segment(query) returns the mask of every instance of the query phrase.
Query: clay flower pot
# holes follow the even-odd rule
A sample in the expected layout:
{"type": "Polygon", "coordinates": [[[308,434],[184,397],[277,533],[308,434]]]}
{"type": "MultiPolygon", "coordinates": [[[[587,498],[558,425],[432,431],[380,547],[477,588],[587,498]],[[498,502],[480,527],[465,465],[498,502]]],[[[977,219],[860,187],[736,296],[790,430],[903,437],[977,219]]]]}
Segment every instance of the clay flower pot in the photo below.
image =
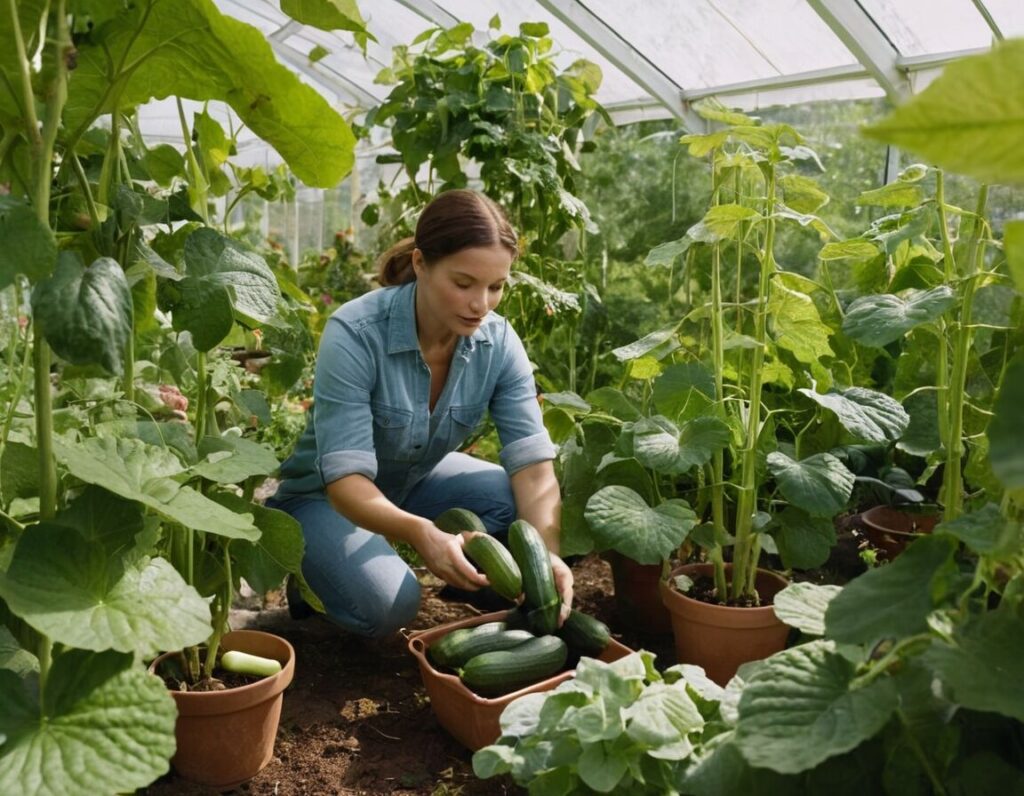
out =
{"type": "Polygon", "coordinates": [[[607,551],[601,555],[611,565],[615,600],[620,619],[624,625],[650,635],[666,635],[673,631],[669,614],[662,601],[659,590],[662,568],[661,563],[652,565],[640,564],[616,551],[607,551]]]}
{"type": "MultiPolygon", "coordinates": [[[[660,582],[662,600],[671,616],[677,663],[699,664],[711,679],[724,686],[742,663],[762,659],[784,648],[790,628],[777,618],[771,605],[755,607],[733,607],[707,603],[678,592],[672,585],[675,577],[682,574],[694,579],[713,576],[713,564],[691,564],[678,567],[672,571],[668,582],[660,582]]],[[[755,585],[762,599],[773,596],[788,584],[784,578],[768,570],[758,569],[755,585]]],[[[727,581],[731,573],[731,564],[726,564],[727,581]]]]}
{"type": "MultiPolygon", "coordinates": [[[[221,651],[236,650],[277,660],[283,665],[279,673],[241,687],[211,692],[171,692],[179,711],[175,729],[177,750],[171,762],[177,773],[185,779],[221,790],[228,790],[249,780],[265,767],[272,757],[281,710],[284,690],[291,682],[294,674],[295,654],[292,646],[287,640],[272,634],[249,629],[228,632],[221,639],[221,651]]],[[[159,656],[148,668],[154,673],[164,659],[180,653],[172,652],[159,656]]]]}
{"type": "Polygon", "coordinates": [[[864,533],[873,546],[884,552],[889,561],[904,550],[906,546],[924,534],[930,534],[940,519],[940,514],[911,513],[880,504],[862,513],[860,518],[864,533]]]}
{"type": "MultiPolygon", "coordinates": [[[[499,718],[506,706],[514,700],[527,694],[551,690],[564,681],[574,676],[574,670],[567,670],[508,694],[492,698],[478,696],[463,684],[457,676],[436,670],[425,655],[430,645],[455,629],[504,620],[508,612],[499,611],[445,624],[417,633],[410,637],[407,647],[417,660],[432,709],[439,723],[462,745],[474,751],[495,742],[500,735],[499,718]]],[[[603,661],[610,662],[626,656],[633,651],[613,639],[598,658],[603,661]]]]}

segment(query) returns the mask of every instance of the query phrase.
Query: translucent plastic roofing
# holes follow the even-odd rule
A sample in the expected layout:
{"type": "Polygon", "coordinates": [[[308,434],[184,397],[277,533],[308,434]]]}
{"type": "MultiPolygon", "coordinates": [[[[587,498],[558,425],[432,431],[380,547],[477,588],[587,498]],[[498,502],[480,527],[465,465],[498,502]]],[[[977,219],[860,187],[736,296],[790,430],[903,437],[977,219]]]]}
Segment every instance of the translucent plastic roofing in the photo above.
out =
{"type": "MultiPolygon", "coordinates": [[[[277,0],[214,0],[223,12],[255,26],[265,34],[279,57],[344,112],[356,114],[385,98],[391,87],[372,82],[380,70],[391,65],[391,47],[408,43],[429,27],[468,21],[477,28],[477,43],[487,42],[489,20],[497,13],[504,32],[514,32],[523,21],[548,23],[562,67],[583,56],[601,66],[604,78],[598,97],[617,123],[674,116],[693,130],[702,124],[689,108],[692,102],[713,94],[728,105],[747,109],[812,101],[889,96],[895,103],[924,87],[949,60],[989,48],[995,40],[1024,35],[1024,0],[500,0],[362,0],[358,4],[376,41],[369,43],[365,58],[349,32],[329,33],[297,23],[282,13],[277,0]],[[308,57],[316,47],[328,53],[315,63],[308,57]]],[[[158,103],[142,113],[147,130],[169,139],[180,136],[174,103],[158,103]]]]}

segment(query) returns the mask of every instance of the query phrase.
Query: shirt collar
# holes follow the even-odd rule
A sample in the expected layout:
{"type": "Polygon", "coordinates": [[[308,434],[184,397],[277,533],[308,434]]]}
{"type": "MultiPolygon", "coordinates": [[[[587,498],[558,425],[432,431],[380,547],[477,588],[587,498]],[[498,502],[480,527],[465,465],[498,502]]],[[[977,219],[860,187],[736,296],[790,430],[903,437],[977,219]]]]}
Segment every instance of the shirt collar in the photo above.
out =
{"type": "MultiPolygon", "coordinates": [[[[392,299],[388,331],[388,354],[415,350],[419,350],[419,341],[416,333],[415,312],[416,280],[397,286],[392,299]]],[[[478,343],[491,344],[492,340],[488,331],[488,325],[485,321],[470,336],[460,338],[455,351],[466,356],[473,351],[478,343]]]]}

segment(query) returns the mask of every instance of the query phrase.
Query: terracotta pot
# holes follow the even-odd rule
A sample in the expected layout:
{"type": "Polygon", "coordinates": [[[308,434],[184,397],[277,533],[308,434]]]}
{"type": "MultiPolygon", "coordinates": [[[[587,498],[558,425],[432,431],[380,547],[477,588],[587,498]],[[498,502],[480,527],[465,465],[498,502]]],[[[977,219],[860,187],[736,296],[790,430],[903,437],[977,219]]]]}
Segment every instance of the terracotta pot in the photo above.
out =
{"type": "MultiPolygon", "coordinates": [[[[273,634],[250,630],[230,631],[221,638],[221,651],[236,650],[277,660],[283,665],[279,673],[241,687],[209,692],[171,692],[179,711],[175,729],[177,749],[171,763],[178,774],[187,780],[222,790],[228,790],[249,780],[265,767],[272,757],[281,710],[284,690],[294,678],[295,651],[288,641],[273,634]]],[[[149,667],[153,673],[164,659],[181,653],[172,652],[161,655],[149,667]]]]}
{"type": "Polygon", "coordinates": [[[937,514],[910,513],[881,504],[863,512],[860,517],[864,533],[873,546],[884,552],[886,557],[890,560],[903,551],[906,546],[922,535],[931,533],[941,517],[937,514]]]}
{"type": "MultiPolygon", "coordinates": [[[[499,716],[510,702],[527,694],[552,690],[560,683],[574,676],[574,670],[568,670],[508,694],[493,698],[484,698],[474,693],[461,682],[457,676],[439,671],[433,667],[426,655],[430,645],[455,629],[504,620],[508,612],[500,611],[445,624],[413,635],[408,642],[409,651],[416,657],[432,709],[439,723],[460,743],[474,751],[496,741],[500,735],[499,716]]],[[[624,657],[633,651],[613,639],[598,658],[608,662],[624,657]]]]}
{"type": "Polygon", "coordinates": [[[642,565],[616,551],[607,551],[601,554],[611,566],[617,612],[623,625],[649,635],[666,635],[672,632],[671,620],[660,596],[659,587],[662,571],[662,564],[642,565]]]}
{"type": "MultiPolygon", "coordinates": [[[[661,582],[661,596],[671,616],[677,662],[701,665],[711,679],[724,686],[742,663],[762,659],[784,648],[790,629],[777,618],[771,605],[755,607],[732,607],[708,603],[683,595],[665,582],[661,582]]],[[[773,596],[788,584],[784,578],[768,570],[758,569],[755,585],[762,599],[773,596]]],[[[673,583],[676,576],[683,574],[695,580],[704,576],[713,577],[713,564],[691,564],[678,567],[672,571],[668,583],[673,583]]],[[[726,564],[727,580],[731,574],[731,564],[726,564]]]]}

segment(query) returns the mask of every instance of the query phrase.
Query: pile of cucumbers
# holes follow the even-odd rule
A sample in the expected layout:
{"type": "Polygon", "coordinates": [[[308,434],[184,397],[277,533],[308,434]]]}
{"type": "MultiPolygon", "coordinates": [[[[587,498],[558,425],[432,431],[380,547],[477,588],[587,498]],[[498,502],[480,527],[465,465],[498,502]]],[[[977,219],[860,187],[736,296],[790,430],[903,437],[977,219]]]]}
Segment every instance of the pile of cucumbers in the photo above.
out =
{"type": "Polygon", "coordinates": [[[557,627],[562,602],[556,590],[549,552],[538,531],[525,520],[516,520],[508,530],[509,548],[487,534],[482,522],[472,511],[458,508],[446,511],[434,521],[440,529],[453,533],[469,530],[481,532],[465,544],[465,553],[487,577],[496,593],[514,602],[523,593],[523,602],[502,621],[453,630],[430,646],[427,654],[434,666],[455,671],[466,686],[482,696],[496,696],[514,691],[564,670],[568,660],[574,664],[582,655],[597,656],[611,640],[608,626],[593,617],[573,609],[562,627],[557,627]]]}

